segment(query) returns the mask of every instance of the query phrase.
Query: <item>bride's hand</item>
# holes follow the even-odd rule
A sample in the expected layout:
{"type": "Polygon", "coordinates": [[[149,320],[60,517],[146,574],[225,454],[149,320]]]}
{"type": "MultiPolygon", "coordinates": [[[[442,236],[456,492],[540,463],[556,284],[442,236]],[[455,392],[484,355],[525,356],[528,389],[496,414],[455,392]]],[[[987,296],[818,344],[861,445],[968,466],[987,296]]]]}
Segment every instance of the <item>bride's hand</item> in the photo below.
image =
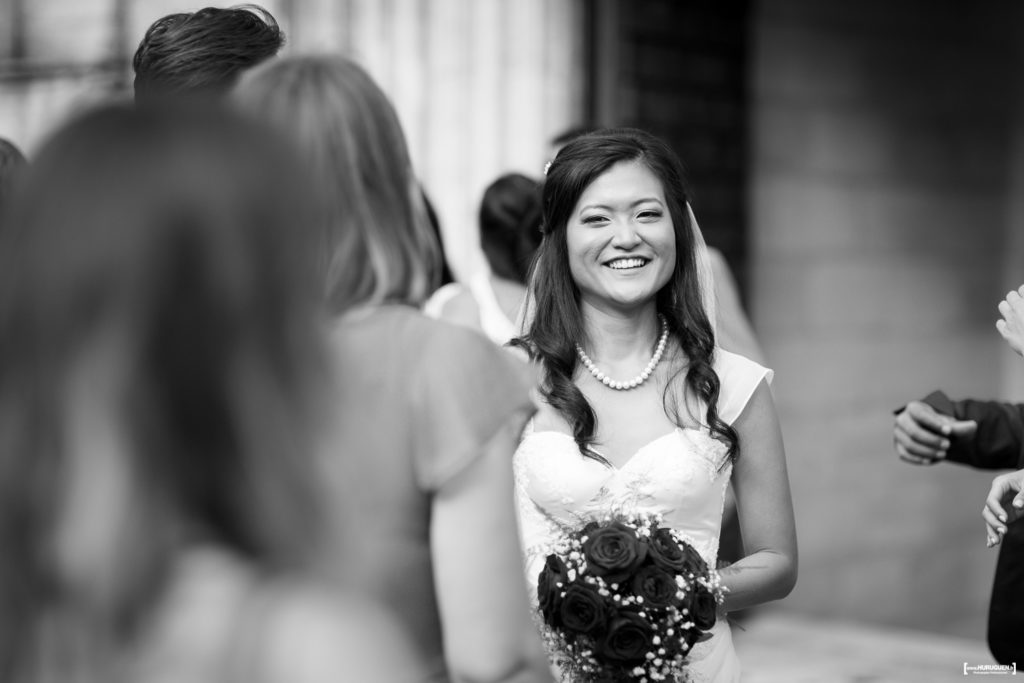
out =
{"type": "Polygon", "coordinates": [[[1001,335],[1018,355],[1024,356],[1024,284],[1017,290],[1009,292],[1005,299],[997,306],[1002,317],[996,324],[997,329],[1001,335]]]}
{"type": "Polygon", "coordinates": [[[1007,525],[1024,516],[1024,469],[995,477],[986,501],[985,507],[982,514],[986,524],[988,538],[986,544],[990,547],[998,545],[1007,529],[1007,525]]]}

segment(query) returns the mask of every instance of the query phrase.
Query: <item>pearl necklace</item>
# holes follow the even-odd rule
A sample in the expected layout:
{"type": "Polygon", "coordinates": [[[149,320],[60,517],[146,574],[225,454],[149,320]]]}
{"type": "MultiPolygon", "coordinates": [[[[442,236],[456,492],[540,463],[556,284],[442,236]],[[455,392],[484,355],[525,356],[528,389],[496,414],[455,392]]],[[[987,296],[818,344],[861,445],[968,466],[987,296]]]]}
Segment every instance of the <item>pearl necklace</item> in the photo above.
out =
{"type": "Polygon", "coordinates": [[[654,353],[650,361],[641,373],[631,380],[623,382],[614,380],[603,373],[587,355],[579,344],[576,345],[576,350],[581,362],[596,379],[610,388],[617,390],[628,390],[638,387],[648,379],[660,361],[667,345],[668,333],[668,324],[664,316],[659,314],[661,325],[661,333],[654,353]]]}

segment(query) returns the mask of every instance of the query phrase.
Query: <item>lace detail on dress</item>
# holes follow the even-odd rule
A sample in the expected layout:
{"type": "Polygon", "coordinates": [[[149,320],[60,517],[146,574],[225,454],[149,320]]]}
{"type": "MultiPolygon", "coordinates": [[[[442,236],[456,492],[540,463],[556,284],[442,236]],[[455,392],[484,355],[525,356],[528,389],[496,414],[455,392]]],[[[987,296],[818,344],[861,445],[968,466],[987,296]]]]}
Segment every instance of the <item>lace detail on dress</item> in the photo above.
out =
{"type": "MultiPolygon", "coordinates": [[[[518,512],[520,538],[523,551],[523,568],[527,578],[528,586],[535,587],[545,559],[553,550],[562,534],[562,529],[554,520],[545,514],[527,493],[530,477],[518,450],[513,460],[513,467],[515,487],[515,496],[518,512]]],[[[536,590],[530,590],[531,601],[536,608],[537,599],[536,590]]],[[[526,436],[532,431],[532,421],[527,428],[526,436]]],[[[556,486],[557,482],[547,481],[547,485],[556,486]]]]}

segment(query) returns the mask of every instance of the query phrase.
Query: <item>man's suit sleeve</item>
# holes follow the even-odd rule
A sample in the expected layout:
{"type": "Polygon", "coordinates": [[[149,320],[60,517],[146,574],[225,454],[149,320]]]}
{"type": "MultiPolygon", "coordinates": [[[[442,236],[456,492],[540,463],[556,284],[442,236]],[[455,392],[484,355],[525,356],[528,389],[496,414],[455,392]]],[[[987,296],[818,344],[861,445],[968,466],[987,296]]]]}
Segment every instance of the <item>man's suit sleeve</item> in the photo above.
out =
{"type": "Polygon", "coordinates": [[[953,416],[958,420],[975,420],[979,425],[974,437],[951,437],[951,446],[947,453],[947,460],[982,469],[1015,469],[1024,468],[1024,405],[991,401],[980,401],[969,399],[952,402],[942,391],[935,391],[922,400],[940,413],[953,416]]]}

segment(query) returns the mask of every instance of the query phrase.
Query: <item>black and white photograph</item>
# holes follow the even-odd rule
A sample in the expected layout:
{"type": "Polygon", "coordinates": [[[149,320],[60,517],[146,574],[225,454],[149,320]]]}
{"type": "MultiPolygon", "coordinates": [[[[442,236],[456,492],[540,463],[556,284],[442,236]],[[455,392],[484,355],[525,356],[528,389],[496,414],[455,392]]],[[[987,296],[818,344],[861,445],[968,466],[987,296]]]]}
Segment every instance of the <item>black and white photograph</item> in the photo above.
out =
{"type": "Polygon", "coordinates": [[[1024,3],[1010,0],[361,0],[0,0],[0,683],[914,683],[1024,674],[1024,3]]]}

